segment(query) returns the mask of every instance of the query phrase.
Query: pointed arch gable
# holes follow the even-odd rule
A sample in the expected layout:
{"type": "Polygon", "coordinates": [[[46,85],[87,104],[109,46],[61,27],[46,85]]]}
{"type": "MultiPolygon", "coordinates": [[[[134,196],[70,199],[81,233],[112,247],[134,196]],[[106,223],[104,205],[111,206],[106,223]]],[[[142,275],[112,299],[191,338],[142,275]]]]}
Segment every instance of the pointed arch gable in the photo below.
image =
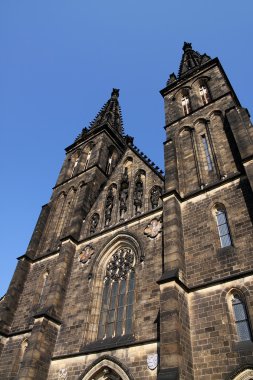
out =
{"type": "Polygon", "coordinates": [[[108,368],[114,372],[119,376],[121,380],[134,380],[134,379],[129,369],[115,357],[107,355],[104,355],[99,358],[90,364],[79,377],[78,380],[90,380],[101,371],[102,373],[103,369],[104,369],[108,368]]]}
{"type": "Polygon", "coordinates": [[[114,238],[109,238],[100,251],[95,255],[93,263],[91,269],[91,275],[94,271],[94,268],[104,267],[104,265],[111,255],[113,251],[117,250],[120,246],[124,245],[131,248],[135,254],[136,261],[143,261],[144,257],[144,253],[141,245],[138,239],[134,234],[124,233],[120,233],[113,237],[114,238]]]}

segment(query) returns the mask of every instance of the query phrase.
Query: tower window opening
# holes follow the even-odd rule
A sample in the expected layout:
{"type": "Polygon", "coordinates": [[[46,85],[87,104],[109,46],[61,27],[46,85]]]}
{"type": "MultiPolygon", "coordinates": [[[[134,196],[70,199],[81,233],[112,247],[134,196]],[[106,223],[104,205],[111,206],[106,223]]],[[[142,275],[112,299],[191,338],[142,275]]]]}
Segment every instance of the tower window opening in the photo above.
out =
{"type": "Polygon", "coordinates": [[[91,156],[91,149],[90,149],[87,155],[85,163],[84,170],[86,170],[88,166],[91,156]]]}
{"type": "Polygon", "coordinates": [[[200,95],[204,105],[208,104],[210,102],[210,98],[208,90],[206,86],[202,85],[201,85],[199,89],[200,95]]]}
{"type": "Polygon", "coordinates": [[[206,160],[208,168],[208,171],[212,171],[213,169],[213,168],[210,152],[208,142],[206,136],[207,135],[203,135],[201,136],[204,149],[205,155],[206,160]]]}
{"type": "Polygon", "coordinates": [[[222,248],[224,247],[231,246],[232,244],[229,228],[225,211],[220,209],[217,209],[216,212],[216,219],[220,242],[222,248]]]}
{"type": "Polygon", "coordinates": [[[182,97],[182,105],[184,113],[185,116],[189,114],[191,111],[190,101],[189,97],[185,95],[185,96],[182,97]]]}
{"type": "Polygon", "coordinates": [[[112,165],[112,155],[110,155],[107,162],[106,173],[106,174],[110,174],[111,173],[112,165]]]}
{"type": "Polygon", "coordinates": [[[74,174],[79,161],[80,156],[77,156],[79,157],[75,157],[77,158],[75,159],[71,174],[71,176],[72,178],[74,174]]]}
{"type": "Polygon", "coordinates": [[[247,312],[246,307],[240,296],[236,294],[234,294],[232,298],[232,304],[234,316],[234,319],[238,336],[240,342],[241,341],[251,341],[252,339],[250,327],[247,312]]]}

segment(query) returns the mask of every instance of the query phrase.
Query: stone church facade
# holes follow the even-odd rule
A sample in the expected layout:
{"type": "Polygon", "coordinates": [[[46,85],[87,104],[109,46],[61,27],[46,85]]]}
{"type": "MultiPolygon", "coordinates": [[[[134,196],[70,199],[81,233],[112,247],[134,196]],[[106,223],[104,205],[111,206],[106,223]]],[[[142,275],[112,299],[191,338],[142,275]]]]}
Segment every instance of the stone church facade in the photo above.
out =
{"type": "Polygon", "coordinates": [[[133,138],[124,133],[117,89],[113,89],[112,94],[88,128],[84,128],[73,144],[66,149],[66,157],[50,200],[42,209],[26,253],[18,259],[18,264],[6,295],[0,300],[0,379],[39,380],[96,380],[100,379],[121,380],[173,380],[226,380],[253,379],[253,236],[252,232],[253,204],[253,130],[247,110],[242,107],[218,59],[213,59],[192,49],[191,44],[185,42],[178,75],[171,74],[166,86],[161,92],[165,103],[166,139],[164,144],[165,160],[165,176],[133,143],[133,138]]]}

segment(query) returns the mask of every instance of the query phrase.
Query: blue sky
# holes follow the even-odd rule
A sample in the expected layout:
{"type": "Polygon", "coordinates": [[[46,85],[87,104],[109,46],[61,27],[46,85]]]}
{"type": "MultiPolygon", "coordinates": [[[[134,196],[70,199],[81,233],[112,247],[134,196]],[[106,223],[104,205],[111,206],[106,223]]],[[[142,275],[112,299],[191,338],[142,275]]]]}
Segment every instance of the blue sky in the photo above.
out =
{"type": "Polygon", "coordinates": [[[252,0],[240,0],[240,7],[236,0],[206,1],[130,0],[126,1],[112,0],[1,0],[0,5],[0,103],[1,153],[2,157],[0,230],[2,237],[0,264],[0,296],[5,293],[16,265],[16,257],[24,254],[42,205],[48,202],[64,157],[64,148],[71,144],[82,128],[88,125],[100,108],[109,97],[113,87],[120,88],[120,100],[126,133],[135,136],[135,144],[163,169],[164,114],[162,98],[158,91],[164,87],[170,73],[178,70],[184,41],[192,42],[193,48],[212,57],[218,56],[242,104],[253,112],[251,91],[253,87],[252,18],[253,4],[252,0]]]}

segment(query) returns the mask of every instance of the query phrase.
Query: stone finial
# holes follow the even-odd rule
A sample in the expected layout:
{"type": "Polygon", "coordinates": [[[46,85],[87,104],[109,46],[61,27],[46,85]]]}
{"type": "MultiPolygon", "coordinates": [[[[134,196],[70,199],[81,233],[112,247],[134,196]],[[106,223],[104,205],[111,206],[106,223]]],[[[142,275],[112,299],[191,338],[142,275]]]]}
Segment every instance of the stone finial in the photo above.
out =
{"type": "Polygon", "coordinates": [[[119,95],[119,91],[121,90],[113,88],[111,95],[111,97],[117,97],[118,99],[119,95]]]}
{"type": "Polygon", "coordinates": [[[190,50],[192,49],[192,43],[184,42],[183,49],[182,47],[183,51],[190,50]]]}

